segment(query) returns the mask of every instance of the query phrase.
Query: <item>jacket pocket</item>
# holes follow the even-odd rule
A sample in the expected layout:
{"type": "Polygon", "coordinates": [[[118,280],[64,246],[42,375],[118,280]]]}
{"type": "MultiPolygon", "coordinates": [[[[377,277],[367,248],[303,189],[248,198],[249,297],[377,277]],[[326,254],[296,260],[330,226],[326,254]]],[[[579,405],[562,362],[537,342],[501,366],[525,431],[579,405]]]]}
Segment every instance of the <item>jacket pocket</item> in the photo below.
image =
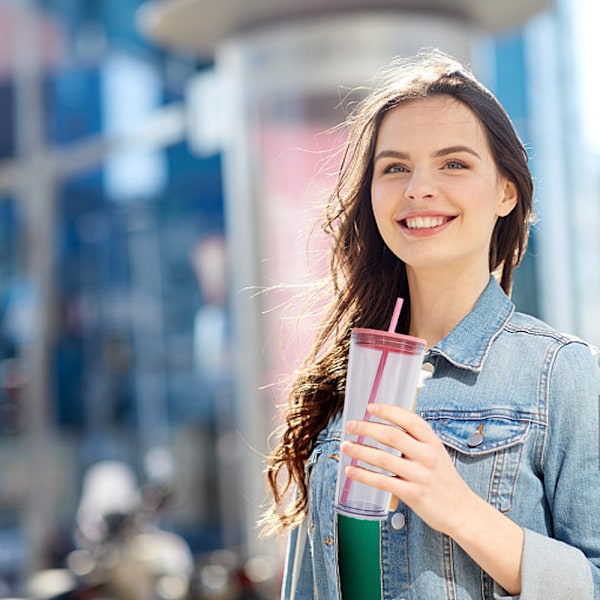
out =
{"type": "Polygon", "coordinates": [[[524,442],[530,427],[530,422],[516,416],[491,411],[473,412],[436,411],[421,413],[445,445],[453,459],[458,472],[473,490],[502,512],[509,512],[512,507],[515,486],[519,471],[524,442]]]}

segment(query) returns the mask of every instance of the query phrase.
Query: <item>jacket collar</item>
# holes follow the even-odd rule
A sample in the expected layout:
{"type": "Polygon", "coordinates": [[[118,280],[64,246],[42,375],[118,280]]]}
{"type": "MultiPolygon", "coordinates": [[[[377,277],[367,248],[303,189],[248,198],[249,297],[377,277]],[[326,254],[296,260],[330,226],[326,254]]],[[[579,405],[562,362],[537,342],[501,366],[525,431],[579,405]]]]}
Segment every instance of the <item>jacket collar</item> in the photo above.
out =
{"type": "Polygon", "coordinates": [[[494,277],[490,275],[490,280],[470,313],[464,317],[452,331],[437,344],[428,351],[427,357],[439,355],[444,357],[455,366],[475,372],[480,372],[489,349],[491,345],[513,313],[515,308],[494,277]]]}

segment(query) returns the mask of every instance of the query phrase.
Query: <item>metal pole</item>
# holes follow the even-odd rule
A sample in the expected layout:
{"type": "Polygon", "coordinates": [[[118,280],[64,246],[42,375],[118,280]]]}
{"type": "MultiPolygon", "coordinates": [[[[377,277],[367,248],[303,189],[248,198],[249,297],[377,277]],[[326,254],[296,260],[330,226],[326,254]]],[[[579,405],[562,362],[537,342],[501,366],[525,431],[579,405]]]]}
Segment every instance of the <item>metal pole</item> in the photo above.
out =
{"type": "Polygon", "coordinates": [[[170,458],[167,450],[169,446],[169,435],[165,363],[162,293],[162,279],[157,225],[151,213],[142,204],[128,215],[129,256],[132,281],[136,283],[131,290],[131,306],[134,359],[134,382],[137,413],[138,435],[146,470],[145,476],[159,479],[172,477],[170,458]],[[164,460],[157,464],[152,462],[152,457],[161,456],[164,460]],[[162,473],[153,472],[153,465],[167,471],[162,473]]]}
{"type": "Polygon", "coordinates": [[[52,532],[53,498],[51,491],[51,409],[53,403],[51,395],[50,356],[54,331],[55,306],[53,283],[54,259],[54,191],[55,185],[52,166],[45,153],[42,86],[38,37],[35,30],[34,7],[27,1],[19,13],[14,37],[16,62],[14,81],[18,154],[23,166],[17,188],[17,194],[23,217],[25,274],[33,290],[35,307],[33,312],[32,336],[24,345],[23,351],[27,376],[25,399],[27,415],[27,447],[29,454],[28,497],[25,515],[25,529],[29,548],[28,561],[25,567],[28,574],[46,565],[52,532]]]}

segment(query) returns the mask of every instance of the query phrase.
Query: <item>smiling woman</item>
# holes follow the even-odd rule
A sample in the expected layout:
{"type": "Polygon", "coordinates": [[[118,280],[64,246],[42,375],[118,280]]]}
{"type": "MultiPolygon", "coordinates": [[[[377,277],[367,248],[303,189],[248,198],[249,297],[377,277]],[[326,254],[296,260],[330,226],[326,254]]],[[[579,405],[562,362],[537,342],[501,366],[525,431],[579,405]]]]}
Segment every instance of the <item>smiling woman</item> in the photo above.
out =
{"type": "Polygon", "coordinates": [[[597,399],[600,395],[600,372],[597,349],[516,310],[510,297],[513,273],[525,251],[532,210],[533,185],[524,148],[500,103],[460,63],[436,51],[409,61],[397,61],[384,71],[381,83],[349,116],[347,148],[331,196],[324,228],[332,238],[331,277],[335,293],[312,350],[292,386],[280,441],[270,458],[267,477],[276,501],[265,522],[273,529],[291,527],[282,598],[296,600],[319,598],[427,598],[463,600],[598,598],[600,594],[600,530],[590,523],[589,515],[600,513],[600,484],[597,399]],[[340,443],[350,334],[354,328],[385,329],[397,297],[405,298],[397,330],[427,340],[425,359],[434,373],[418,395],[415,412],[378,402],[368,404],[368,419],[348,422],[345,429],[360,441],[340,443]],[[365,525],[342,519],[333,512],[339,452],[351,458],[345,476],[398,497],[385,519],[365,525]],[[356,560],[357,552],[370,552],[369,573],[356,560]],[[291,505],[284,504],[290,487],[297,489],[291,505]]]}

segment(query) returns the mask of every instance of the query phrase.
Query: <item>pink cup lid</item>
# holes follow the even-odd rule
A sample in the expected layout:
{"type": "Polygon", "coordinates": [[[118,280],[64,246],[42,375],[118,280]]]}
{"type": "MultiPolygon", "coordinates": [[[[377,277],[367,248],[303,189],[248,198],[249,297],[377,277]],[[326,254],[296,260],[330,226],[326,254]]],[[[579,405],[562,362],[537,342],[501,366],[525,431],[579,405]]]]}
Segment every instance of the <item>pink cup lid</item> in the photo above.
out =
{"type": "Polygon", "coordinates": [[[392,350],[396,347],[400,350],[405,350],[409,348],[413,348],[418,351],[425,348],[427,343],[425,339],[420,338],[399,333],[373,329],[361,328],[352,328],[351,335],[357,338],[358,343],[365,343],[369,342],[374,345],[378,345],[382,344],[392,350]]]}

